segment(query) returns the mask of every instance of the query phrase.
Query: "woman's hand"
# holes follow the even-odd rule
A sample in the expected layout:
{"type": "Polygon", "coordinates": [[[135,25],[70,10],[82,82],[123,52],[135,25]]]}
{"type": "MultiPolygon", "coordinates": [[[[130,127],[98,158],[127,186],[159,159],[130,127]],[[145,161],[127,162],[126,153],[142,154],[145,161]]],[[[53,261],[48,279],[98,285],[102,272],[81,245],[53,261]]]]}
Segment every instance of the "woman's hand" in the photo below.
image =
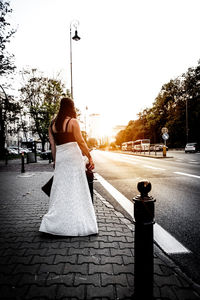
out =
{"type": "Polygon", "coordinates": [[[89,163],[86,165],[88,170],[93,170],[94,168],[94,163],[92,159],[93,158],[89,158],[89,163]]]}

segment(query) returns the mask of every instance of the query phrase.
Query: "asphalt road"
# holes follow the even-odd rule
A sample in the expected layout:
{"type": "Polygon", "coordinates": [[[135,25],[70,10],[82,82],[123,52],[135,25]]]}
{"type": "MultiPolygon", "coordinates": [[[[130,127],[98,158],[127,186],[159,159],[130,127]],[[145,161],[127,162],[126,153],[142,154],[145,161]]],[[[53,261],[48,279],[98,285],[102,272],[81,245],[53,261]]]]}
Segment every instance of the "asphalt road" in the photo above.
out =
{"type": "MultiPolygon", "coordinates": [[[[200,153],[192,154],[185,154],[184,152],[168,151],[167,156],[173,156],[173,158],[158,159],[134,156],[126,154],[115,153],[96,150],[92,152],[95,162],[95,171],[99,174],[131,201],[134,196],[138,194],[137,187],[138,181],[145,179],[149,180],[153,186],[150,195],[156,198],[155,211],[156,222],[160,225],[192,252],[185,254],[176,254],[170,255],[181,268],[185,272],[194,280],[198,283],[200,283],[200,199],[200,153]]],[[[103,192],[99,184],[96,188],[100,190],[99,192],[103,192]]]]}

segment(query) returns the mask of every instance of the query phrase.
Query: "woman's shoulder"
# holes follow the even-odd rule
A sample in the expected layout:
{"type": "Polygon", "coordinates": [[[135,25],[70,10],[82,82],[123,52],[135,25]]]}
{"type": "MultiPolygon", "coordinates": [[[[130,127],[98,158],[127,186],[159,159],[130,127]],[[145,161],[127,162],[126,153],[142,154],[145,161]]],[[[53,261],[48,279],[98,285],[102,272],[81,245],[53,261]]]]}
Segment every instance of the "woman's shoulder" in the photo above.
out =
{"type": "Polygon", "coordinates": [[[78,120],[75,118],[71,118],[70,121],[72,124],[77,125],[79,124],[78,120]]]}

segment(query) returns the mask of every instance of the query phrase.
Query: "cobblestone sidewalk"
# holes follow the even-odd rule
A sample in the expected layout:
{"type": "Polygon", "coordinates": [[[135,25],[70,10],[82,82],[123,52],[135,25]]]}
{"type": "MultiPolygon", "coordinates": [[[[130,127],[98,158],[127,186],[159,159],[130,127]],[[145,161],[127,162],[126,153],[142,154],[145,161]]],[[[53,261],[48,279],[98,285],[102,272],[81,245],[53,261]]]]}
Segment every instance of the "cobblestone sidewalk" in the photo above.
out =
{"type": "MultiPolygon", "coordinates": [[[[132,299],[134,288],[134,225],[128,220],[95,191],[94,204],[99,226],[99,234],[87,237],[57,237],[44,234],[38,232],[42,216],[48,209],[48,197],[43,194],[40,188],[51,176],[51,172],[35,172],[22,174],[15,172],[0,172],[1,193],[0,210],[0,242],[0,299],[14,299],[18,300],[35,299],[43,300],[48,299],[83,299],[87,300],[94,299],[132,299]]],[[[154,269],[154,299],[187,300],[199,299],[199,287],[187,278],[173,262],[155,246],[154,269]]]]}

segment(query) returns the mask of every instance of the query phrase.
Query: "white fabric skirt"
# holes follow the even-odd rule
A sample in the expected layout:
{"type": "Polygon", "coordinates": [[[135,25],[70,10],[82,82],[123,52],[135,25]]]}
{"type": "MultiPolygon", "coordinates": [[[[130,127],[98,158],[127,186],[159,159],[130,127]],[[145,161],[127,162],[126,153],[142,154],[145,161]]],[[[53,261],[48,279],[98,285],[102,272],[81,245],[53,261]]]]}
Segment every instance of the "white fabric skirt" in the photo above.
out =
{"type": "Polygon", "coordinates": [[[55,235],[74,236],[85,236],[98,233],[97,221],[85,172],[85,163],[80,148],[76,142],[72,142],[56,146],[56,161],[54,173],[54,177],[51,192],[48,212],[43,217],[39,231],[55,235]]]}

